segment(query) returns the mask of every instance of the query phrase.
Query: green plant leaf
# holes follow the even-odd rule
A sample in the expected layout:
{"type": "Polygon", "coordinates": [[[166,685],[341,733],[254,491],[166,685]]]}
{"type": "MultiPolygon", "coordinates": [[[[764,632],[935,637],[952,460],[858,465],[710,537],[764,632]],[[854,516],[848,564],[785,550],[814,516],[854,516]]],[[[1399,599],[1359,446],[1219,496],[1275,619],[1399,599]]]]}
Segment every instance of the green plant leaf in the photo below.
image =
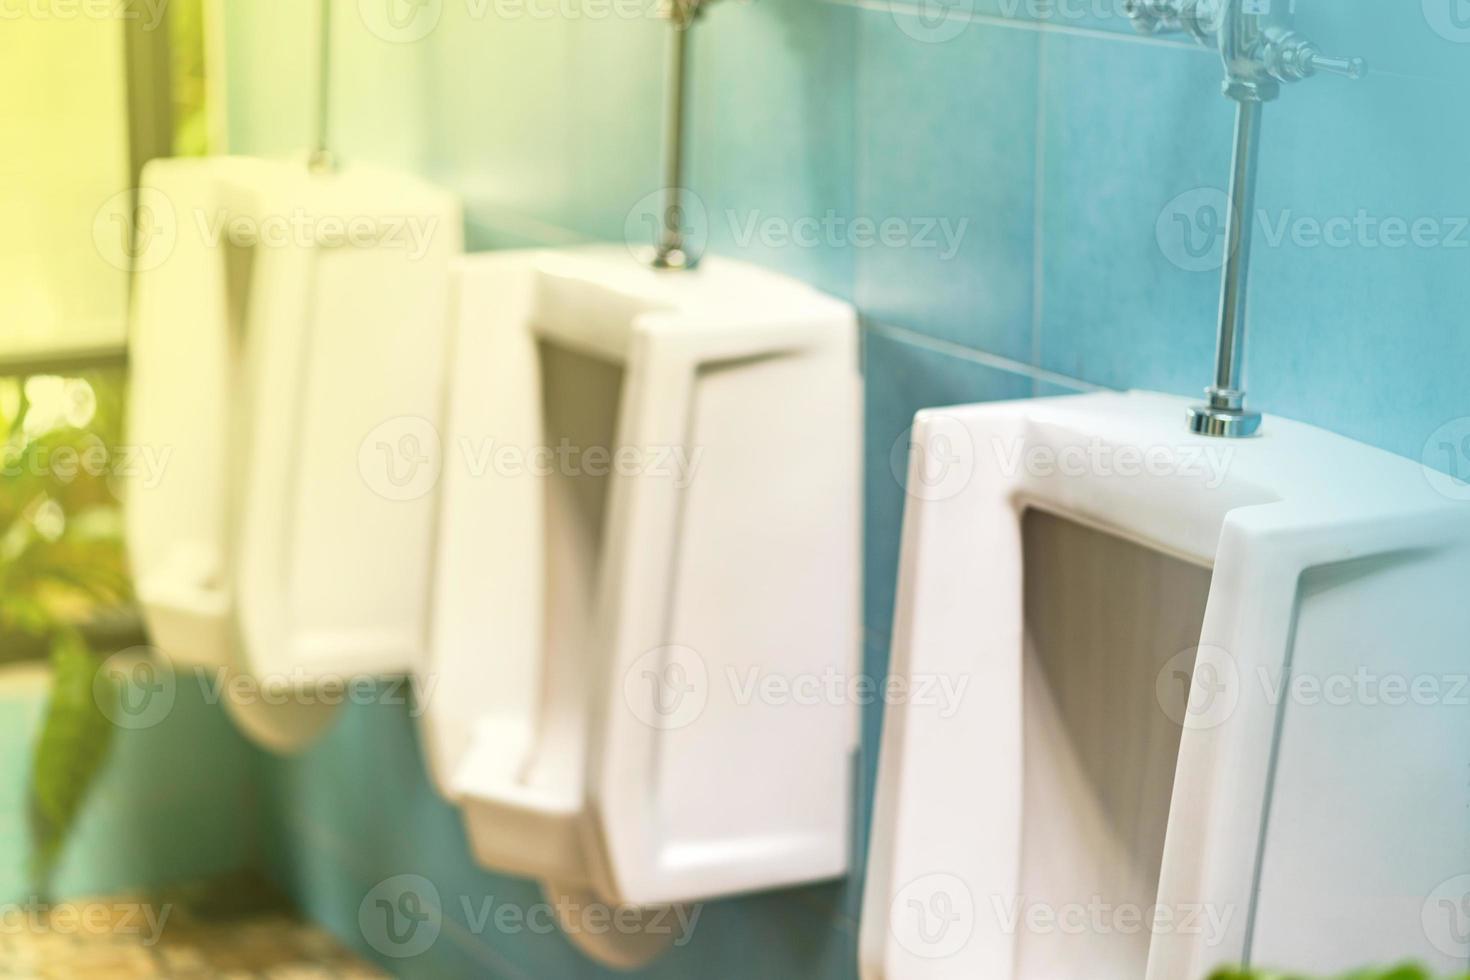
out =
{"type": "Polygon", "coordinates": [[[32,791],[33,873],[38,894],[48,894],[50,880],[63,846],[89,790],[109,751],[114,727],[98,705],[93,683],[104,684],[104,696],[115,696],[115,683],[106,675],[99,675],[97,658],[78,634],[69,630],[58,633],[53,639],[51,653],[53,676],[51,695],[33,760],[32,791]]]}
{"type": "MultiPolygon", "coordinates": [[[[1337,978],[1337,980],[1435,980],[1434,976],[1420,966],[1411,964],[1407,964],[1388,969],[1365,969],[1337,978]]],[[[1218,971],[1211,975],[1210,980],[1313,980],[1305,975],[1293,973],[1284,973],[1268,971],[1247,971],[1226,969],[1218,971]]],[[[1466,975],[1458,980],[1470,980],[1470,975],[1466,975]]]]}
{"type": "MultiPolygon", "coordinates": [[[[39,891],[43,891],[92,783],[104,761],[114,731],[94,699],[93,683],[98,659],[75,631],[126,605],[131,598],[111,462],[121,433],[124,384],[119,372],[107,372],[60,380],[80,395],[94,400],[90,411],[52,416],[27,429],[26,420],[34,407],[25,378],[0,378],[0,453],[6,466],[0,476],[0,663],[44,657],[49,649],[53,670],[53,688],[35,750],[31,783],[32,862],[39,891]]],[[[97,688],[103,697],[117,696],[105,686],[97,688]]]]}

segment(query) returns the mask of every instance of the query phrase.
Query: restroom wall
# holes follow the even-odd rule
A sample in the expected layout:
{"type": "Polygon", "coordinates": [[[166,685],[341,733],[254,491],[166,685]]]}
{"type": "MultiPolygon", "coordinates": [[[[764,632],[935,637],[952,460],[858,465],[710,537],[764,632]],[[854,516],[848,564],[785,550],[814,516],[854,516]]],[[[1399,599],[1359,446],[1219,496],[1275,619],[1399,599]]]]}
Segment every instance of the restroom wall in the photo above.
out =
{"type": "MultiPolygon", "coordinates": [[[[36,663],[0,667],[0,742],[9,749],[0,757],[0,894],[5,902],[22,905],[135,891],[248,868],[258,852],[255,786],[241,775],[249,773],[254,757],[248,743],[230,724],[204,684],[181,683],[173,690],[170,708],[159,722],[114,729],[104,768],[88,792],[59,859],[48,894],[37,894],[30,822],[32,763],[52,685],[51,670],[36,663]]],[[[135,687],[129,697],[147,696],[135,687]]]]}
{"type": "MultiPolygon", "coordinates": [[[[909,419],[923,406],[1133,387],[1196,395],[1210,379],[1232,117],[1217,56],[1179,40],[1136,38],[1117,0],[957,0],[951,6],[863,0],[719,0],[693,38],[690,180],[709,251],[780,269],[854,301],[863,315],[866,384],[865,670],[878,677],[886,670],[909,419]],[[855,221],[889,229],[876,244],[855,221]]],[[[1365,56],[1374,72],[1361,83],[1326,77],[1295,85],[1266,114],[1246,375],[1253,404],[1407,455],[1449,467],[1435,430],[1470,414],[1470,228],[1470,133],[1462,96],[1470,73],[1470,12],[1461,0],[1296,0],[1300,26],[1329,53],[1365,56]]],[[[624,240],[638,202],[657,187],[663,24],[595,0],[431,0],[397,28],[383,18],[385,0],[338,3],[333,130],[343,156],[409,168],[465,195],[473,248],[624,240]]],[[[602,977],[559,936],[477,930],[461,899],[535,902],[530,885],[474,870],[457,818],[429,789],[406,708],[350,708],[322,745],[291,761],[258,756],[268,863],[308,910],[361,947],[356,910],[369,888],[394,874],[422,874],[437,886],[447,921],[440,939],[424,957],[389,964],[403,976],[602,977]]],[[[648,976],[854,977],[859,889],[857,881],[711,904],[688,945],[648,970],[648,976]]],[[[235,152],[283,153],[300,148],[310,127],[309,14],[298,0],[227,3],[230,130],[235,152]]],[[[854,863],[860,872],[881,708],[866,708],[854,863]]]]}

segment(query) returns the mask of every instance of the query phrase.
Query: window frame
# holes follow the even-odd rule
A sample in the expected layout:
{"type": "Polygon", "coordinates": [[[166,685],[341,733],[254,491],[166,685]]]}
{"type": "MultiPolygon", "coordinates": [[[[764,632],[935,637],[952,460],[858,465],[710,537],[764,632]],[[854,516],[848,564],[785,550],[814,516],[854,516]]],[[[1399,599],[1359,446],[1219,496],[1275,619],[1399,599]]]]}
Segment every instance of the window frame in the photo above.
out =
{"type": "MultiPolygon", "coordinates": [[[[121,18],[120,23],[124,48],[124,61],[130,184],[136,194],[144,165],[151,159],[172,154],[174,123],[173,117],[169,13],[166,9],[163,22],[148,31],[142,18],[121,18]]],[[[70,374],[97,369],[127,369],[127,316],[124,312],[124,339],[121,343],[83,347],[62,346],[53,350],[41,349],[8,355],[0,354],[0,375],[70,374]]]]}

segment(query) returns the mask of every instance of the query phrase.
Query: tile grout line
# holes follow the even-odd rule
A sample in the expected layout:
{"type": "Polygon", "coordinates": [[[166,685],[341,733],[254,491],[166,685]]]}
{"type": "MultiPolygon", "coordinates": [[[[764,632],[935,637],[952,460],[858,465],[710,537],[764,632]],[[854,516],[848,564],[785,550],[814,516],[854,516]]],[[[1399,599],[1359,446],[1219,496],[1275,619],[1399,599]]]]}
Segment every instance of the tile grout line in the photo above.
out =
{"type": "MultiPolygon", "coordinates": [[[[850,156],[852,163],[851,177],[852,183],[847,203],[852,213],[856,215],[866,198],[869,158],[864,149],[871,145],[868,140],[869,120],[861,109],[864,91],[863,53],[866,49],[864,21],[854,14],[851,18],[852,23],[853,61],[851,68],[848,109],[852,115],[853,123],[850,156]]],[[[849,299],[854,309],[858,309],[865,262],[865,250],[856,249],[850,266],[849,299]]],[[[867,372],[867,352],[864,346],[860,370],[867,372]]]]}
{"type": "MultiPolygon", "coordinates": [[[[484,231],[509,233],[538,241],[535,247],[546,248],[571,247],[597,243],[594,239],[558,224],[520,213],[491,207],[479,208],[474,201],[465,198],[465,224],[484,231]]],[[[498,248],[491,251],[503,250],[498,248]]]]}
{"type": "Polygon", "coordinates": [[[910,329],[865,318],[863,328],[872,333],[948,356],[1060,386],[1074,388],[1081,392],[1097,392],[1115,390],[1108,387],[1048,370],[1006,357],[926,335],[910,329]]]}
{"type": "Polygon", "coordinates": [[[1031,363],[1039,369],[1041,364],[1044,294],[1044,247],[1046,186],[1045,182],[1047,113],[1048,55],[1047,35],[1043,34],[1037,40],[1037,59],[1035,151],[1033,181],[1033,214],[1032,324],[1031,363]]]}
{"type": "MultiPolygon", "coordinates": [[[[863,826],[875,795],[866,778],[868,753],[872,750],[865,737],[867,708],[859,707],[856,725],[856,742],[851,764],[852,796],[849,815],[848,880],[843,886],[844,890],[861,889],[860,876],[865,876],[868,844],[863,826]]],[[[851,10],[854,54],[852,85],[849,93],[853,118],[852,149],[852,185],[849,204],[855,215],[866,198],[866,184],[870,167],[865,148],[869,146],[868,133],[870,120],[861,110],[863,91],[863,53],[866,49],[866,18],[860,18],[856,6],[835,3],[831,6],[846,6],[851,10]]],[[[832,912],[831,928],[838,933],[849,932],[856,938],[862,905],[852,908],[845,893],[832,912]]],[[[860,632],[857,655],[859,675],[867,671],[867,632],[865,598],[869,571],[864,563],[859,584],[860,632]]],[[[858,249],[852,261],[850,297],[855,311],[859,308],[861,284],[864,280],[865,252],[858,249]]],[[[858,944],[855,940],[847,948],[852,967],[858,968],[860,963],[858,944]]],[[[870,353],[863,337],[860,371],[866,378],[870,353]]]]}

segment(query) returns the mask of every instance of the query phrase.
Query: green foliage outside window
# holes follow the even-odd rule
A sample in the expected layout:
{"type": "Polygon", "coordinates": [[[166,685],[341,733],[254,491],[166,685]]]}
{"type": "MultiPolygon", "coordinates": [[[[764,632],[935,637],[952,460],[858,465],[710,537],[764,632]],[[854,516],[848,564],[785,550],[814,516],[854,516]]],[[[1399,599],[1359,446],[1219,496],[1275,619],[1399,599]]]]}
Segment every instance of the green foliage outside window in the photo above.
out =
{"type": "Polygon", "coordinates": [[[122,384],[119,376],[98,375],[75,377],[0,378],[0,578],[0,663],[49,657],[53,672],[52,691],[33,762],[31,817],[36,886],[44,891],[63,843],[92,780],[106,756],[113,732],[97,701],[109,694],[105,679],[94,689],[98,660],[91,637],[106,633],[124,616],[132,597],[125,564],[115,478],[122,409],[122,384]]]}

